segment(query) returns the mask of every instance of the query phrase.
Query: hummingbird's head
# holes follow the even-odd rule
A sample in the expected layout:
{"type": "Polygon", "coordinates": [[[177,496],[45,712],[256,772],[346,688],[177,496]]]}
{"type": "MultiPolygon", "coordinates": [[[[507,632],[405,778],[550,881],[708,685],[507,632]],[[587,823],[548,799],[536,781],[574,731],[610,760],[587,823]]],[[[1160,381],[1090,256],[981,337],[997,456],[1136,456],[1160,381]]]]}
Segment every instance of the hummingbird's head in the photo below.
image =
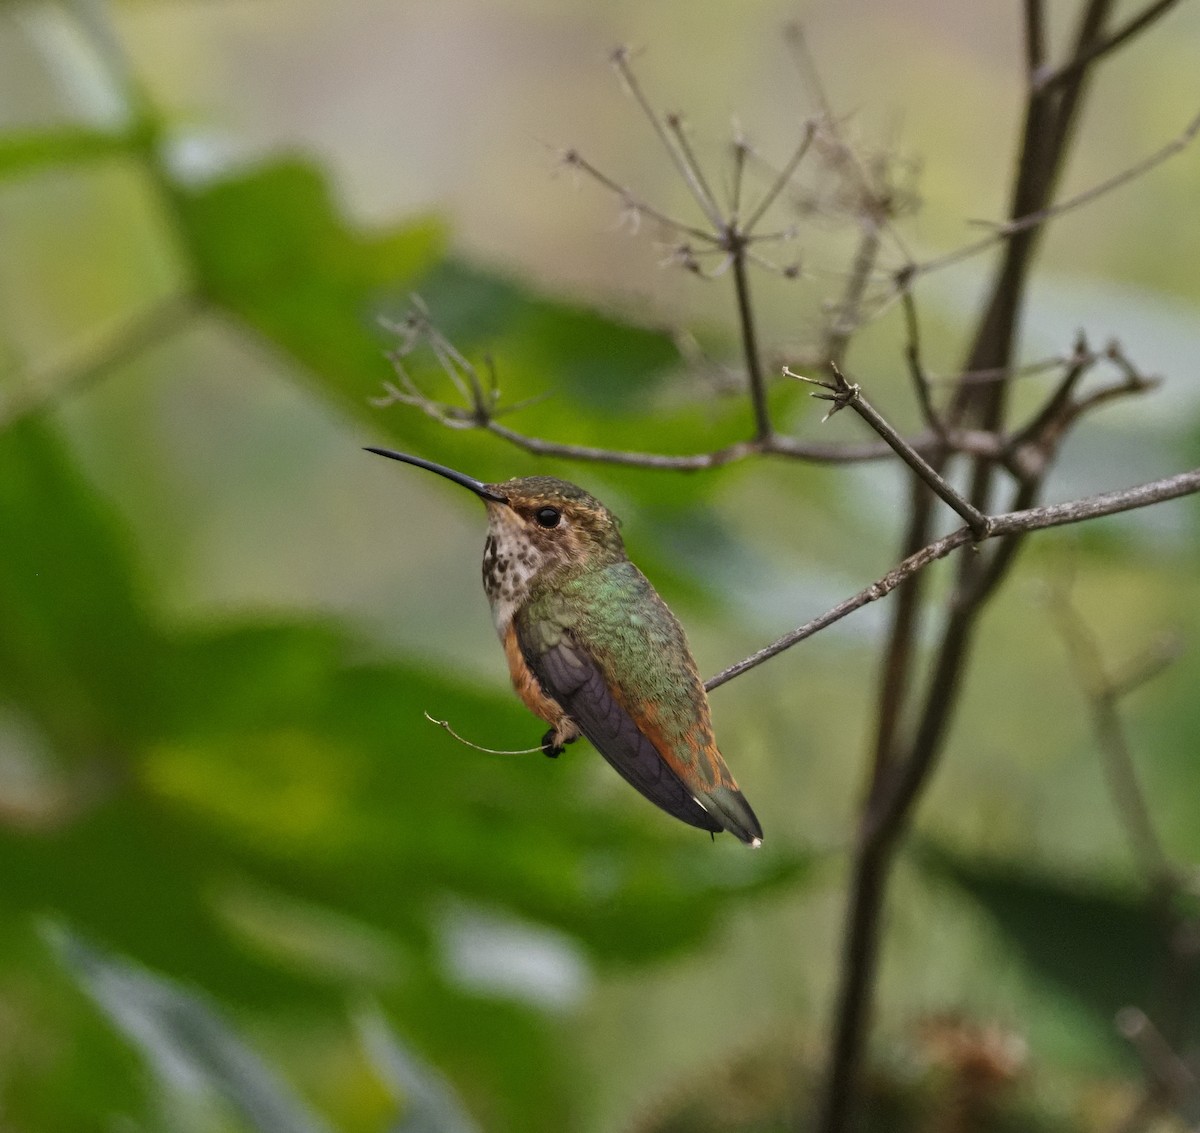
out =
{"type": "Polygon", "coordinates": [[[619,530],[620,520],[599,501],[572,482],[541,476],[518,478],[495,484],[484,483],[447,467],[420,458],[383,449],[373,448],[366,450],[429,470],[467,488],[486,502],[489,519],[489,540],[484,556],[520,564],[527,578],[551,568],[589,565],[622,560],[626,554],[619,530]]]}
{"type": "Polygon", "coordinates": [[[486,500],[490,531],[505,542],[527,544],[544,563],[575,564],[618,560],[625,556],[624,544],[619,531],[620,521],[607,507],[575,484],[557,478],[537,476],[514,479],[486,487],[505,501],[486,500]]]}

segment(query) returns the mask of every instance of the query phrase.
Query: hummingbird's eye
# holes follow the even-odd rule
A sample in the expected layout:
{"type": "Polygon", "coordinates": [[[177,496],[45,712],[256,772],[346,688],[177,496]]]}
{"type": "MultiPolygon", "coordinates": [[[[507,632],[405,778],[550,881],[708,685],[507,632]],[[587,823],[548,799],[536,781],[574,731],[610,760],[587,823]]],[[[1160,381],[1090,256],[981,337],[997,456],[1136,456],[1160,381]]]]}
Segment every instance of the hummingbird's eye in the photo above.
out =
{"type": "Polygon", "coordinates": [[[560,511],[556,508],[547,506],[541,508],[536,511],[534,517],[537,523],[544,528],[554,528],[559,524],[561,516],[560,511]]]}

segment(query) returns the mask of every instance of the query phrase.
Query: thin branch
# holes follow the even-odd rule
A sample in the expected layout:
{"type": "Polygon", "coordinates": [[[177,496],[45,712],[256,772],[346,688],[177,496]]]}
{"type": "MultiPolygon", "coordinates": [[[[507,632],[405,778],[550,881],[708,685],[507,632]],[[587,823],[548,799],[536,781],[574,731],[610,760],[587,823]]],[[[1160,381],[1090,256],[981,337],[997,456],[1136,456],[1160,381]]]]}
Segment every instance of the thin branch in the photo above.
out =
{"type": "Polygon", "coordinates": [[[1117,1028],[1138,1052],[1149,1075],[1164,1088],[1176,1104],[1200,1097],[1200,1082],[1194,1069],[1177,1054],[1143,1011],[1133,1007],[1125,1007],[1117,1014],[1117,1028]]]}
{"type": "Polygon", "coordinates": [[[569,460],[671,471],[689,472],[721,467],[756,455],[766,455],[824,463],[854,463],[886,458],[891,450],[884,444],[842,445],[800,441],[774,434],[762,441],[742,441],[711,452],[677,455],[615,450],[589,446],[558,443],[523,435],[489,420],[482,428],[532,454],[569,460]]]}
{"type": "Polygon", "coordinates": [[[710,691],[722,685],[831,625],[859,609],[886,596],[906,579],[973,539],[969,528],[963,528],[913,554],[872,584],[828,611],[804,624],[742,660],[728,667],[708,680],[705,687],[710,691]]]}
{"type": "Polygon", "coordinates": [[[861,221],[861,234],[843,295],[834,308],[834,313],[822,349],[832,365],[842,364],[850,338],[860,325],[860,313],[865,292],[871,280],[880,249],[880,228],[873,218],[867,217],[861,221]]]}
{"type": "Polygon", "coordinates": [[[619,197],[624,207],[638,214],[647,216],[668,228],[681,232],[706,243],[716,243],[717,239],[711,232],[678,220],[659,211],[593,165],[575,149],[569,148],[562,152],[561,157],[563,164],[581,171],[605,188],[619,197]]]}
{"type": "Polygon", "coordinates": [[[1142,31],[1176,5],[1179,0],[1157,0],[1105,38],[1094,42],[1086,49],[1077,53],[1070,61],[1059,68],[1036,79],[1036,89],[1040,92],[1048,92],[1075,78],[1079,73],[1103,56],[1123,45],[1126,41],[1142,31]]]}
{"type": "Polygon", "coordinates": [[[837,366],[831,363],[834,380],[830,381],[805,377],[784,367],[784,374],[799,380],[822,387],[828,393],[813,393],[813,397],[830,401],[832,406],[827,417],[847,407],[851,408],[879,434],[884,440],[934,492],[966,522],[979,540],[988,535],[989,519],[963,497],[919,454],[904,439],[869,402],[862,393],[859,385],[848,383],[837,366]]]}
{"type": "Polygon", "coordinates": [[[1080,380],[1097,361],[1097,357],[1089,348],[1085,337],[1081,333],[1077,339],[1073,356],[1061,380],[1042,408],[1023,429],[1014,435],[1011,442],[1014,449],[1027,445],[1039,445],[1046,449],[1046,458],[1054,444],[1047,444],[1046,439],[1052,434],[1059,437],[1072,417],[1072,395],[1080,380]]]}
{"type": "Polygon", "coordinates": [[[1074,196],[1047,207],[998,225],[992,234],[949,253],[909,266],[905,269],[910,276],[927,274],[976,256],[1021,233],[1040,226],[1142,176],[1188,147],[1200,132],[1200,114],[1197,114],[1177,136],[1147,157],[1107,179],[1074,196]]]}
{"type": "Polygon", "coordinates": [[[1117,343],[1111,343],[1103,355],[1122,372],[1122,380],[1098,387],[1083,397],[1073,397],[1074,390],[1083,376],[1100,358],[1088,349],[1085,338],[1080,334],[1074,355],[1062,380],[1045,405],[1026,426],[1010,437],[1008,468],[1023,479],[1036,479],[1043,475],[1067,432],[1082,415],[1113,400],[1150,391],[1159,385],[1158,379],[1141,374],[1124,355],[1117,343]]]}
{"type": "MultiPolygon", "coordinates": [[[[1137,486],[1057,504],[1029,508],[990,517],[987,539],[1067,525],[1138,509],[1200,492],[1200,472],[1199,468],[1137,486]]],[[[819,617],[784,635],[771,644],[720,672],[706,682],[706,689],[715,689],[864,606],[884,597],[909,578],[961,547],[977,540],[970,527],[962,527],[920,549],[866,588],[819,617]]]]}
{"type": "Polygon", "coordinates": [[[1099,197],[1145,174],[1189,146],[1200,131],[1200,113],[1192,119],[1178,136],[1144,159],[1094,186],[1063,201],[1000,226],[998,232],[999,236],[1006,238],[1044,223],[1048,220],[1088,204],[1099,197]]]}
{"type": "MultiPolygon", "coordinates": [[[[961,589],[955,604],[962,607],[972,607],[983,603],[1001,583],[1009,570],[1029,533],[1021,532],[1004,538],[976,568],[961,579],[961,589]]],[[[1043,464],[1040,472],[1028,474],[1019,479],[1010,502],[1009,511],[1025,510],[1036,504],[1041,492],[1043,477],[1049,465],[1043,464]]]]}
{"type": "Polygon", "coordinates": [[[1045,56],[1045,26],[1043,0],[1025,0],[1025,36],[1027,73],[1031,82],[1035,80],[1037,74],[1043,63],[1045,56]]]}
{"type": "MultiPolygon", "coordinates": [[[[868,799],[885,773],[897,756],[897,739],[905,707],[911,690],[915,650],[922,620],[925,591],[925,574],[910,576],[901,588],[892,610],[892,621],[884,648],[880,669],[872,757],[863,798],[868,799]]],[[[916,553],[933,538],[934,498],[919,479],[912,477],[909,484],[908,503],[908,519],[900,553],[905,557],[916,553]]],[[[933,455],[941,464],[947,456],[943,450],[933,455]]]]}
{"type": "Polygon", "coordinates": [[[665,115],[665,125],[674,137],[682,160],[695,179],[696,186],[707,202],[712,211],[710,215],[721,216],[721,209],[689,141],[682,116],[677,111],[665,115]]]}
{"type": "Polygon", "coordinates": [[[702,174],[689,158],[690,151],[680,151],[674,143],[663,122],[651,106],[629,64],[629,49],[621,46],[612,53],[611,62],[623,80],[627,88],[644,113],[700,208],[715,230],[719,230],[723,224],[720,211],[708,190],[702,174]]]}
{"type": "Polygon", "coordinates": [[[744,235],[750,236],[756,226],[790,181],[800,163],[808,151],[816,134],[816,124],[810,120],[806,125],[804,133],[800,142],[790,158],[780,171],[774,182],[768,189],[750,216],[741,228],[744,235]]]}
{"type": "MultiPolygon", "coordinates": [[[[1042,206],[1052,201],[1052,190],[1062,172],[1063,160],[1078,122],[1078,112],[1093,74],[1091,67],[1084,67],[1064,80],[1059,89],[1049,96],[1034,89],[1030,94],[1030,103],[1048,109],[1047,152],[1054,156],[1043,177],[1042,206]]],[[[1083,5],[1072,48],[1072,58],[1079,58],[1104,39],[1106,25],[1119,0],[1088,0],[1083,5]]],[[[1030,211],[1028,204],[1021,212],[1030,211]]]]}
{"type": "Polygon", "coordinates": [[[968,371],[962,371],[956,375],[928,377],[928,381],[933,385],[965,386],[975,384],[986,384],[1021,377],[1035,376],[1067,365],[1072,360],[1059,354],[1015,367],[994,367],[968,371]]]}
{"type": "MultiPolygon", "coordinates": [[[[494,371],[485,392],[474,365],[440,334],[419,302],[406,318],[390,326],[401,336],[401,343],[390,355],[398,383],[384,383],[382,395],[371,400],[378,409],[397,403],[413,407],[450,429],[482,429],[534,455],[631,467],[688,472],[718,467],[754,456],[770,456],[821,463],[854,463],[885,458],[894,450],[887,443],[835,444],[798,440],[771,432],[765,437],[738,442],[713,451],[680,455],[618,450],[556,442],[524,434],[500,424],[496,420],[548,395],[544,395],[501,407],[494,371]],[[466,402],[465,406],[450,405],[421,391],[409,372],[405,360],[421,341],[428,341],[439,364],[466,402]]],[[[959,430],[942,437],[920,435],[902,443],[917,451],[943,449],[1005,461],[1008,455],[1004,438],[977,431],[959,430]]]]}
{"type": "Polygon", "coordinates": [[[748,149],[747,145],[739,133],[735,138],[733,144],[733,164],[730,191],[730,214],[735,223],[741,210],[742,193],[745,177],[746,161],[748,149]]]}
{"type": "Polygon", "coordinates": [[[814,59],[809,48],[803,26],[798,20],[788,21],[784,28],[784,39],[791,52],[793,61],[802,82],[809,86],[809,95],[817,104],[824,118],[832,124],[834,120],[830,103],[814,59]]]}
{"type": "MultiPolygon", "coordinates": [[[[907,263],[913,259],[905,242],[893,221],[897,196],[888,183],[886,161],[881,163],[880,184],[876,185],[854,148],[842,139],[839,125],[802,25],[799,21],[791,21],[784,27],[784,35],[800,80],[808,89],[809,96],[818,106],[820,117],[840,155],[845,157],[854,174],[860,199],[859,220],[867,219],[871,225],[887,234],[907,263]]],[[[842,306],[844,310],[856,309],[858,302],[851,302],[844,295],[842,306]]],[[[840,362],[839,353],[830,355],[840,362]]]]}
{"type": "Polygon", "coordinates": [[[901,295],[907,335],[905,354],[917,399],[926,424],[935,435],[944,436],[945,428],[933,405],[930,381],[925,371],[921,354],[920,326],[914,297],[911,290],[906,287],[901,295]]]}
{"type": "Polygon", "coordinates": [[[1098,641],[1065,592],[1056,590],[1048,604],[1067,648],[1075,674],[1087,700],[1097,742],[1103,755],[1107,781],[1114,808],[1124,826],[1133,852],[1152,891],[1159,889],[1173,877],[1170,862],[1155,828],[1138,776],[1132,752],[1119,709],[1119,703],[1123,696],[1162,671],[1180,653],[1177,639],[1163,640],[1121,682],[1110,676],[1102,659],[1098,641]]]}
{"type": "Polygon", "coordinates": [[[738,317],[755,428],[754,439],[760,442],[768,440],[773,433],[766,396],[766,381],[759,349],[746,267],[746,246],[739,238],[731,249],[738,317]]]}
{"type": "MultiPolygon", "coordinates": [[[[457,426],[482,428],[532,454],[570,460],[672,471],[689,472],[718,467],[757,455],[771,456],[827,464],[847,464],[868,462],[886,458],[895,450],[886,443],[841,444],[804,441],[773,433],[763,441],[742,441],[711,452],[680,455],[614,450],[597,447],[554,442],[520,433],[489,420],[485,423],[457,426]]],[[[946,440],[926,434],[905,442],[918,453],[940,451],[945,445],[953,452],[1004,460],[1005,440],[973,429],[948,432],[946,440]]]]}

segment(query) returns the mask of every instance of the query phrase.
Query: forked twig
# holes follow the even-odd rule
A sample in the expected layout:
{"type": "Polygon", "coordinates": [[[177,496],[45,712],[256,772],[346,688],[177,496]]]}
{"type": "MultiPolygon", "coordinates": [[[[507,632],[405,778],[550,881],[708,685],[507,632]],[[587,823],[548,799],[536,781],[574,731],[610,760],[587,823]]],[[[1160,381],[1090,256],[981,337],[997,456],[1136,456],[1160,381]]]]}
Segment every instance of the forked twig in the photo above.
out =
{"type": "Polygon", "coordinates": [[[965,521],[978,540],[987,537],[989,530],[990,520],[959,493],[898,433],[864,396],[858,383],[848,383],[835,362],[831,364],[833,381],[812,378],[796,373],[785,366],[782,370],[786,376],[820,387],[827,392],[811,394],[815,397],[832,403],[825,420],[844,408],[852,408],[909,466],[933,491],[965,521]]]}
{"type": "Polygon", "coordinates": [[[1093,731],[1101,751],[1114,810],[1122,821],[1134,856],[1152,892],[1174,884],[1174,870],[1154,826],[1119,708],[1121,699],[1165,670],[1181,653],[1181,641],[1175,636],[1164,636],[1119,675],[1112,675],[1103,661],[1098,641],[1063,587],[1052,590],[1048,607],[1067,649],[1076,678],[1085,695],[1092,719],[1093,731]]]}
{"type": "MultiPolygon", "coordinates": [[[[1200,472],[1200,468],[1126,489],[1097,495],[1065,503],[1035,507],[988,517],[990,526],[984,540],[1076,523],[1140,508],[1200,492],[1200,472]]],[[[971,528],[963,527],[922,547],[869,586],[822,615],[786,634],[762,649],[717,674],[706,682],[706,689],[715,689],[864,606],[882,598],[934,562],[977,540],[971,528]]]]}
{"type": "Polygon", "coordinates": [[[1048,74],[1034,76],[1035,88],[1039,93],[1045,93],[1063,85],[1077,77],[1079,73],[1105,55],[1121,46],[1127,41],[1143,31],[1152,23],[1176,6],[1179,0],[1155,0],[1106,37],[1091,44],[1087,49],[1077,53],[1069,62],[1048,74]]]}
{"type": "Polygon", "coordinates": [[[1188,147],[1200,132],[1200,114],[1197,114],[1177,136],[1148,156],[1114,175],[1073,196],[1047,207],[997,225],[991,234],[945,254],[907,265],[897,276],[897,287],[901,286],[899,278],[902,273],[908,279],[933,272],[976,256],[1021,233],[1039,227],[1049,221],[1085,205],[1110,192],[1144,175],[1188,147]]]}
{"type": "Polygon", "coordinates": [[[653,109],[629,63],[629,49],[621,46],[612,53],[611,62],[631,94],[642,110],[709,223],[717,230],[721,228],[723,221],[719,208],[713,198],[702,173],[694,163],[689,148],[681,148],[673,141],[672,136],[664,122],[653,109]]]}

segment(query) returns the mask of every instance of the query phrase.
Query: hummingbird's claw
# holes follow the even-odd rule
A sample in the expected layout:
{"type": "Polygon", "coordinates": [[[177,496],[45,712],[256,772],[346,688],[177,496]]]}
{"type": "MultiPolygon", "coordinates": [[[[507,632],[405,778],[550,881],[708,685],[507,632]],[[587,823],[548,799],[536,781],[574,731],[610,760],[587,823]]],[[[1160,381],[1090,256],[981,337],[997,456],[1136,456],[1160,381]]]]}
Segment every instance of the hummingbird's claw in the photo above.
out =
{"type": "Polygon", "coordinates": [[[565,745],[573,743],[579,738],[578,734],[564,738],[559,742],[555,742],[559,735],[558,729],[549,729],[541,739],[541,750],[548,758],[558,758],[565,750],[565,745]]]}

